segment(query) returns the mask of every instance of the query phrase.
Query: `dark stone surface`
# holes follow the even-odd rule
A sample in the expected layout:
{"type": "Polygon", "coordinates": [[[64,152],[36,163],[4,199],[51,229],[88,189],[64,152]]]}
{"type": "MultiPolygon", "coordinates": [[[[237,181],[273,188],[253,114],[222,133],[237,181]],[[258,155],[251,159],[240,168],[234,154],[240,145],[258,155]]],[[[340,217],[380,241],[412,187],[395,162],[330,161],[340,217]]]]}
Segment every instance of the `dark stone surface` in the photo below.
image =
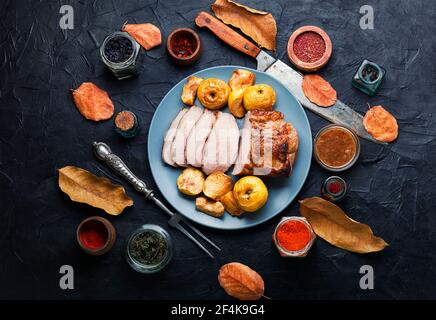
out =
{"type": "MultiPolygon", "coordinates": [[[[75,241],[75,230],[80,221],[90,215],[105,215],[100,210],[72,202],[57,187],[57,169],[66,165],[76,165],[126,185],[93,156],[91,141],[105,140],[138,175],[154,186],[146,156],[147,129],[154,111],[167,91],[181,79],[193,72],[212,66],[232,64],[255,67],[255,61],[232,50],[207,31],[199,31],[204,44],[204,54],[196,64],[187,68],[176,67],[170,62],[163,45],[143,54],[142,74],[137,78],[119,82],[105,69],[99,58],[99,46],[105,35],[121,27],[124,22],[151,22],[160,27],[164,38],[176,27],[195,27],[193,21],[199,10],[208,10],[211,1],[158,1],[130,0],[70,1],[75,11],[75,29],[64,32],[59,28],[59,7],[69,1],[25,1],[5,0],[0,5],[0,298],[145,298],[201,299],[228,298],[217,282],[218,269],[223,263],[240,260],[258,271],[265,278],[267,295],[276,298],[436,298],[435,238],[436,222],[435,201],[436,121],[433,116],[436,83],[434,26],[435,4],[431,1],[371,1],[375,11],[375,30],[361,30],[359,8],[368,1],[242,1],[250,6],[271,11],[278,23],[277,56],[287,62],[285,47],[290,33],[299,26],[309,24],[320,25],[329,33],[334,45],[333,59],[321,73],[337,89],[339,98],[360,112],[367,110],[367,103],[384,105],[398,119],[400,134],[398,141],[384,147],[363,141],[361,157],[354,167],[342,175],[351,185],[349,196],[341,205],[352,218],[368,224],[391,245],[384,252],[370,255],[352,254],[334,247],[319,239],[306,259],[286,260],[278,255],[270,239],[273,230],[282,215],[298,215],[298,205],[296,201],[279,216],[257,228],[231,233],[200,228],[224,249],[215,261],[210,260],[179,232],[171,231],[176,243],[175,259],[164,272],[153,276],[144,276],[131,270],[124,260],[124,243],[129,232],[141,224],[149,222],[166,227],[166,216],[127,186],[127,193],[135,200],[135,206],[118,217],[111,218],[119,237],[114,249],[102,258],[90,257],[81,252],[75,241]],[[84,119],[75,109],[69,90],[85,81],[92,81],[109,92],[118,110],[133,110],[140,118],[143,132],[131,142],[123,140],[114,132],[112,122],[93,123],[84,119]],[[364,57],[376,61],[387,69],[387,78],[376,97],[370,98],[351,87],[352,75],[364,57]],[[59,267],[65,264],[73,265],[75,272],[75,290],[63,291],[59,289],[59,267]],[[365,264],[373,265],[375,272],[375,290],[365,291],[359,288],[359,268],[365,264]]],[[[314,163],[299,199],[317,195],[322,181],[330,174],[314,163]]],[[[308,112],[313,134],[327,123],[308,112]]]]}

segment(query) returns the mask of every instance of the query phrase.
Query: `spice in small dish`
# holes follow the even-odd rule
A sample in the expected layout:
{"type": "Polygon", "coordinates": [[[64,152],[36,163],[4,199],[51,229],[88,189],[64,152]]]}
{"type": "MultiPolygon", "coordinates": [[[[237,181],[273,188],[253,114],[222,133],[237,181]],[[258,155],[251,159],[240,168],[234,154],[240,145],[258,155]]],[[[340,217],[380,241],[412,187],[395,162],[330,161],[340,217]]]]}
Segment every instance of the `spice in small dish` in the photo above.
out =
{"type": "Polygon", "coordinates": [[[97,216],[93,216],[95,217],[90,217],[82,221],[79,225],[76,233],[78,242],[81,248],[87,253],[93,255],[101,255],[109,251],[113,246],[115,242],[116,236],[115,228],[113,226],[107,219],[97,216]]]}
{"type": "Polygon", "coordinates": [[[297,57],[302,61],[308,63],[313,63],[321,59],[326,49],[325,41],[323,39],[320,34],[310,31],[309,32],[305,32],[299,35],[295,40],[293,45],[293,49],[297,57]]]}
{"type": "Polygon", "coordinates": [[[323,198],[329,201],[334,202],[338,202],[344,198],[346,194],[347,190],[347,185],[345,181],[341,178],[337,176],[331,176],[325,180],[321,188],[321,194],[323,198]]]}
{"type": "Polygon", "coordinates": [[[130,266],[137,271],[143,273],[154,273],[160,271],[168,264],[172,257],[172,241],[169,234],[161,227],[154,225],[144,225],[133,232],[128,241],[127,246],[127,260],[130,266]]]}
{"type": "Polygon", "coordinates": [[[167,50],[170,56],[174,63],[181,65],[188,65],[193,63],[198,60],[201,54],[201,43],[200,38],[197,33],[193,30],[188,28],[182,28],[174,30],[168,37],[167,42],[167,50]]]}
{"type": "Polygon", "coordinates": [[[136,136],[139,130],[139,125],[137,117],[133,112],[129,111],[120,111],[115,118],[114,122],[116,131],[123,137],[126,138],[130,138],[136,136]]]}
{"type": "Polygon", "coordinates": [[[288,217],[282,219],[280,223],[277,226],[273,235],[273,240],[281,255],[285,257],[305,257],[311,248],[316,237],[312,228],[305,218],[301,217],[288,217]]]}
{"type": "Polygon", "coordinates": [[[321,69],[329,60],[332,53],[332,43],[326,32],[320,28],[315,26],[303,26],[294,31],[289,39],[287,50],[290,61],[299,69],[307,72],[311,72],[321,69]]]}
{"type": "Polygon", "coordinates": [[[360,152],[360,143],[358,138],[354,132],[347,128],[339,125],[328,125],[319,131],[319,132],[315,138],[314,147],[314,156],[318,163],[324,168],[331,171],[342,171],[351,167],[356,161],[360,152]]]}

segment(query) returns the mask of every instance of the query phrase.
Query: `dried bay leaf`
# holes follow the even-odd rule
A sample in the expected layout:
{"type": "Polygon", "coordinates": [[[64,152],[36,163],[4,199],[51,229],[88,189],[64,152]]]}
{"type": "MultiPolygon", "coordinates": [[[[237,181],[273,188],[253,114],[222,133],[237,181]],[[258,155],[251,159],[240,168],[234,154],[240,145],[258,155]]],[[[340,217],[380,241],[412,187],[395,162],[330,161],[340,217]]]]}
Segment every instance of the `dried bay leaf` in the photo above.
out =
{"type": "Polygon", "coordinates": [[[243,264],[237,262],[233,262],[224,265],[220,268],[218,280],[223,289],[231,296],[241,300],[258,300],[264,295],[264,282],[261,276],[255,271],[243,264]]]}
{"type": "Polygon", "coordinates": [[[261,47],[274,51],[276,47],[276,40],[277,28],[275,19],[270,13],[256,10],[245,6],[230,0],[217,0],[211,7],[216,16],[224,22],[240,29],[245,34],[251,38],[261,47]]]}
{"type": "Polygon", "coordinates": [[[312,197],[300,201],[300,214],[307,219],[313,228],[316,234],[331,244],[338,247],[352,252],[361,253],[367,253],[381,251],[388,245],[382,238],[374,236],[373,232],[369,226],[358,222],[350,218],[336,205],[328,201],[318,197],[312,197]]]}
{"type": "Polygon", "coordinates": [[[305,75],[302,82],[302,88],[303,92],[308,99],[313,103],[321,107],[329,107],[335,104],[337,99],[337,94],[334,88],[328,82],[318,75],[305,75]]]}
{"type": "Polygon", "coordinates": [[[112,183],[106,178],[98,177],[83,169],[72,166],[67,166],[58,170],[59,174],[58,183],[61,190],[69,196],[71,200],[82,203],[86,203],[94,207],[102,209],[112,215],[118,215],[127,207],[133,205],[133,200],[127,196],[123,187],[112,183]]]}

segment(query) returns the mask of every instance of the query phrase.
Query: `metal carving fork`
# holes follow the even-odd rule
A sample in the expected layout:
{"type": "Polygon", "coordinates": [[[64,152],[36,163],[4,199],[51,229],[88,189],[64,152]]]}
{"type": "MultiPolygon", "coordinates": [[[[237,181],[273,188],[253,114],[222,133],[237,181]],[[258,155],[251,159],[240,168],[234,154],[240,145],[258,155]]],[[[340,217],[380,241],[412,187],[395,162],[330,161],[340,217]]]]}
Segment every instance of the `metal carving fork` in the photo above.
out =
{"type": "Polygon", "coordinates": [[[109,146],[102,142],[93,142],[94,151],[96,156],[101,160],[106,162],[107,165],[121,176],[131,183],[136,190],[144,194],[146,199],[150,199],[154,201],[154,203],[170,216],[168,223],[170,226],[180,231],[198,246],[212,258],[215,257],[191,234],[188,231],[180,222],[182,222],[198,235],[200,237],[221,252],[221,249],[204,235],[196,228],[177,213],[173,212],[169,209],[158,199],[154,195],[153,190],[149,189],[145,183],[134,175],[124,162],[117,155],[113,154],[109,146]]]}

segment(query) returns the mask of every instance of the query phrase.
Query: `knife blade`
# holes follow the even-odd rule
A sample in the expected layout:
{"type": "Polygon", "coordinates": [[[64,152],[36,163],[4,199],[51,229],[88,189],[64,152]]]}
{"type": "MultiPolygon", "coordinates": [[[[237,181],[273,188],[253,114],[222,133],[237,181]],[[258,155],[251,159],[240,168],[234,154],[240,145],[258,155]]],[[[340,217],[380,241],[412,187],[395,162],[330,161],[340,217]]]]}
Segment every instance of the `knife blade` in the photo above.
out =
{"type": "Polygon", "coordinates": [[[196,25],[200,27],[206,27],[222,40],[234,48],[256,59],[257,61],[257,70],[264,72],[272,76],[281,82],[299,101],[305,108],[329,121],[333,123],[342,125],[355,131],[360,137],[375,143],[385,144],[374,139],[366,130],[363,125],[363,116],[352,109],[341,101],[337,100],[336,104],[328,108],[319,107],[308,100],[304,94],[301,87],[303,75],[280,60],[273,57],[255,45],[213,16],[206,12],[200,12],[197,16],[195,20],[196,25]]]}

